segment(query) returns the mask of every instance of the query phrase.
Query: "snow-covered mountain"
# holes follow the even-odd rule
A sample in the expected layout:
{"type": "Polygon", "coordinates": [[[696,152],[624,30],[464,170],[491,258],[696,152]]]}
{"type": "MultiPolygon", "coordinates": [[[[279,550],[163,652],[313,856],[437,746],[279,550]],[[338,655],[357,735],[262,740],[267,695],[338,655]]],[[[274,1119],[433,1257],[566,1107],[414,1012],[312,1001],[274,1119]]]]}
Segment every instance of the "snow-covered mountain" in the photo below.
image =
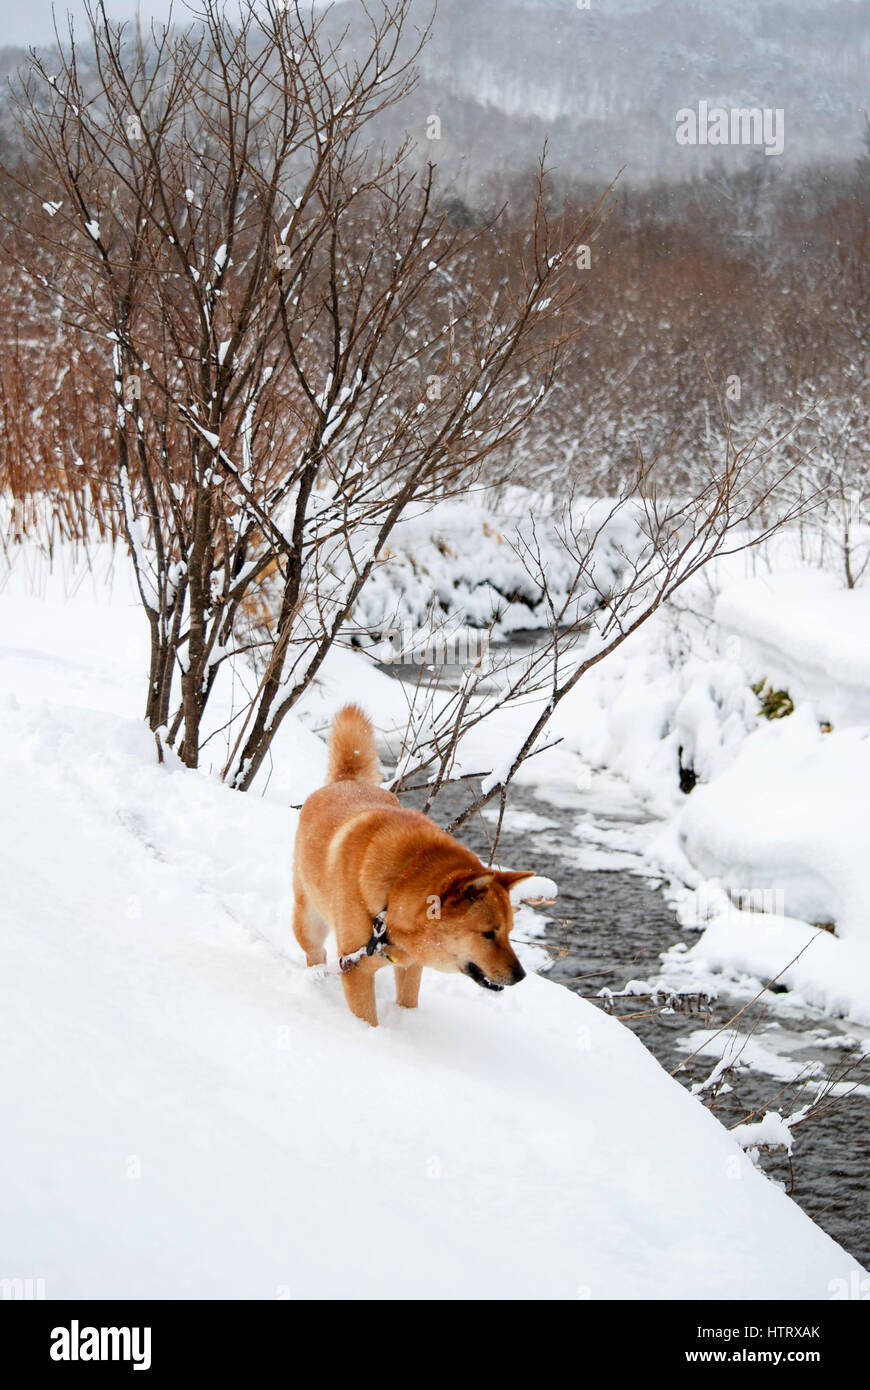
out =
{"type": "MultiPolygon", "coordinates": [[[[676,140],[677,112],[702,102],[726,108],[758,107],[783,110],[785,134],[784,152],[773,163],[791,169],[805,163],[854,158],[859,153],[870,92],[866,76],[870,47],[870,0],[701,0],[439,0],[430,38],[420,60],[421,82],[413,97],[389,117],[387,132],[393,139],[405,125],[419,142],[419,154],[450,170],[458,192],[467,193],[486,174],[524,169],[535,162],[546,138],[552,161],[568,179],[609,178],[625,166],[625,181],[699,173],[717,161],[732,167],[765,156],[760,148],[679,145],[676,140]],[[441,120],[441,139],[427,139],[427,119],[434,114],[441,120]]],[[[363,44],[368,25],[362,5],[343,0],[326,15],[325,24],[336,36],[346,30],[349,45],[363,44]]],[[[23,49],[0,49],[0,78],[27,59],[23,49]]],[[[422,29],[433,15],[433,0],[413,0],[412,21],[422,29]]],[[[10,129],[5,79],[0,100],[0,132],[10,129]]]]}
{"type": "MultiPolygon", "coordinates": [[[[730,0],[586,0],[588,10],[569,0],[440,0],[430,41],[421,58],[421,85],[404,114],[428,156],[451,167],[462,187],[484,171],[513,169],[533,163],[546,137],[553,162],[570,178],[611,176],[622,166],[631,181],[700,172],[717,159],[733,166],[764,155],[760,148],[681,146],[676,143],[676,112],[705,100],[711,106],[778,108],[784,112],[785,148],[777,162],[791,169],[803,163],[855,157],[860,150],[864,107],[870,105],[866,75],[870,43],[870,4],[865,0],[730,0]],[[434,113],[441,118],[442,140],[426,141],[426,117],[434,113]]],[[[333,18],[357,28],[348,3],[333,11],[333,18]]],[[[424,19],[430,12],[429,0],[418,0],[414,13],[424,19]]]]}

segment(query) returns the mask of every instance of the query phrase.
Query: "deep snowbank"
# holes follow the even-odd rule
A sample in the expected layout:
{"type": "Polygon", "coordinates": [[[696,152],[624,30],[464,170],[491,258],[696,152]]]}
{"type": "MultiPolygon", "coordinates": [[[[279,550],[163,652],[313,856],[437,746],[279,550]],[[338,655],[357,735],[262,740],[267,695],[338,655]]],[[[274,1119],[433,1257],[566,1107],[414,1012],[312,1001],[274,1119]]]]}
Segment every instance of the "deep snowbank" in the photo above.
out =
{"type": "Polygon", "coordinates": [[[757,576],[728,586],[716,602],[714,613],[716,624],[726,639],[731,634],[738,640],[742,666],[756,670],[779,687],[783,687],[804,704],[811,705],[820,720],[839,726],[870,726],[870,588],[844,589],[833,575],[817,569],[789,570],[783,573],[757,576]]]}
{"type": "Polygon", "coordinates": [[[544,575],[556,611],[567,605],[577,616],[599,605],[600,595],[614,589],[629,557],[638,554],[644,545],[637,514],[628,506],[611,516],[609,502],[576,499],[572,514],[578,537],[600,531],[595,548],[594,576],[598,591],[586,584],[569,605],[576,579],[576,562],[556,534],[565,522],[560,510],[549,510],[539,497],[523,488],[509,489],[496,508],[484,504],[493,500],[482,492],[467,499],[414,508],[395,527],[383,560],[375,569],[356,606],[352,624],[376,633],[398,621],[426,629],[432,619],[454,633],[492,626],[495,636],[508,636],[514,631],[546,626],[549,619],[543,584],[544,575]]]}
{"type": "MultiPolygon", "coordinates": [[[[781,979],[810,1004],[870,1024],[870,914],[867,910],[867,830],[870,814],[870,592],[840,590],[830,576],[817,569],[744,577],[737,558],[712,566],[708,581],[698,581],[679,596],[682,611],[663,610],[602,665],[590,671],[557,711],[549,730],[563,739],[558,754],[564,762],[573,753],[583,768],[617,775],[661,830],[645,845],[647,864],[670,877],[683,922],[704,932],[682,963],[765,981],[781,970],[808,941],[814,944],[781,979]],[[783,719],[767,720],[752,687],[761,682],[791,694],[795,711],[783,719]],[[680,791],[680,767],[691,769],[699,781],[688,797],[680,791]],[[834,927],[836,935],[816,932],[817,923],[834,927]]],[[[529,763],[529,774],[545,783],[555,772],[551,754],[529,763]]]]}
{"type": "Polygon", "coordinates": [[[322,745],[298,724],[275,753],[287,771],[280,795],[240,797],[207,776],[154,765],[152,741],[137,718],[141,616],[122,597],[110,608],[86,585],[71,603],[24,598],[11,587],[0,604],[0,758],[4,923],[0,938],[0,1012],[4,1034],[0,1200],[3,1276],[45,1278],[47,1296],[427,1297],[828,1297],[832,1279],[848,1279],[856,1264],[753,1167],[724,1129],[616,1021],[540,977],[496,998],[462,978],[427,976],[418,1013],[383,1007],[381,1030],[370,1031],[346,1012],[338,979],[317,980],[304,970],[290,932],[291,782],[302,795],[319,776],[322,745]]]}

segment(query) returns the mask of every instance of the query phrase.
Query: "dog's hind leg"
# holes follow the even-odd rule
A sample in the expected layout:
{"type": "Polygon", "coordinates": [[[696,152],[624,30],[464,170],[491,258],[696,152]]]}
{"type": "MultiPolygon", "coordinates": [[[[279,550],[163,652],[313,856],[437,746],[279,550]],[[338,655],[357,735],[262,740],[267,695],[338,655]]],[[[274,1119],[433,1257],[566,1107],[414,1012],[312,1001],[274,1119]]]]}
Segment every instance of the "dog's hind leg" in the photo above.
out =
{"type": "Polygon", "coordinates": [[[417,1008],[422,971],[422,966],[414,964],[406,967],[395,965],[396,994],[397,1004],[407,1008],[417,1008]]]}
{"type": "Polygon", "coordinates": [[[323,943],[328,933],[328,927],[308,903],[301,887],[297,882],[294,889],[293,931],[297,941],[305,953],[307,966],[313,966],[326,963],[326,954],[323,943]]]}

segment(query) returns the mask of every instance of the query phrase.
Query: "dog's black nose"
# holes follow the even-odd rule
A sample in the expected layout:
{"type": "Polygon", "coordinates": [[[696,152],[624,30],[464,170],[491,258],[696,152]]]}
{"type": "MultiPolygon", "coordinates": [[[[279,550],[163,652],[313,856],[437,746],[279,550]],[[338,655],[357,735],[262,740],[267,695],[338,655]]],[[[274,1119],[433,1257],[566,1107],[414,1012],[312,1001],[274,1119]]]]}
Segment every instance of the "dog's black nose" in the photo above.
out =
{"type": "Polygon", "coordinates": [[[526,976],[526,972],[518,962],[512,972],[511,985],[516,984],[523,980],[526,976]]]}

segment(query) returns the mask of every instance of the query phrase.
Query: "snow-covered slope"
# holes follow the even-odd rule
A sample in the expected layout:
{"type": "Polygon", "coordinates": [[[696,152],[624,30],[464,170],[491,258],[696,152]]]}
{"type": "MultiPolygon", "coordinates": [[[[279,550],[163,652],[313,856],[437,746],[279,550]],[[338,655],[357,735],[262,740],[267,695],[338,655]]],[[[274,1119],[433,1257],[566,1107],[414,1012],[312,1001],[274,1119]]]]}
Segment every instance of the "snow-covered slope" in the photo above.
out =
{"type": "Polygon", "coordinates": [[[870,587],[846,589],[834,574],[810,568],[756,576],[728,586],[715,605],[714,616],[719,630],[736,641],[743,666],[761,672],[774,687],[786,687],[794,698],[810,704],[819,720],[829,721],[837,728],[870,726],[870,587]]]}
{"type": "MultiPolygon", "coordinates": [[[[545,139],[552,165],[569,178],[608,180],[625,168],[621,184],[659,177],[695,177],[715,167],[733,169],[757,163],[758,148],[677,145],[675,113],[702,100],[727,108],[758,107],[783,110],[786,135],[782,155],[762,162],[792,170],[813,161],[854,160],[860,153],[868,42],[867,4],[808,0],[684,0],[586,0],[439,0],[431,42],[421,55],[421,86],[384,123],[394,139],[405,125],[420,143],[419,158],[434,158],[463,192],[472,175],[534,167],[545,139]],[[439,140],[424,138],[430,112],[443,120],[439,140]]],[[[362,8],[345,4],[335,9],[331,21],[336,33],[349,24],[352,42],[362,43],[362,8]]],[[[428,0],[415,0],[412,14],[421,26],[434,11],[428,0]]]]}
{"type": "MultiPolygon", "coordinates": [[[[44,1278],[47,1296],[442,1297],[826,1297],[832,1279],[848,1278],[856,1264],[753,1167],[719,1123],[664,1072],[627,1029],[556,985],[535,976],[504,996],[488,995],[463,978],[426,977],[418,1013],[383,1007],[381,1029],[369,1030],[346,1012],[338,980],[307,974],[289,931],[292,812],[281,798],[234,794],[209,777],[154,763],[152,742],[137,716],[141,617],[121,596],[108,608],[86,584],[69,603],[25,598],[12,584],[0,600],[0,783],[3,927],[0,936],[0,1015],[3,1037],[0,1221],[3,1276],[44,1278]]],[[[320,744],[297,724],[276,754],[291,759],[281,783],[304,792],[320,777],[320,744]]]]}

